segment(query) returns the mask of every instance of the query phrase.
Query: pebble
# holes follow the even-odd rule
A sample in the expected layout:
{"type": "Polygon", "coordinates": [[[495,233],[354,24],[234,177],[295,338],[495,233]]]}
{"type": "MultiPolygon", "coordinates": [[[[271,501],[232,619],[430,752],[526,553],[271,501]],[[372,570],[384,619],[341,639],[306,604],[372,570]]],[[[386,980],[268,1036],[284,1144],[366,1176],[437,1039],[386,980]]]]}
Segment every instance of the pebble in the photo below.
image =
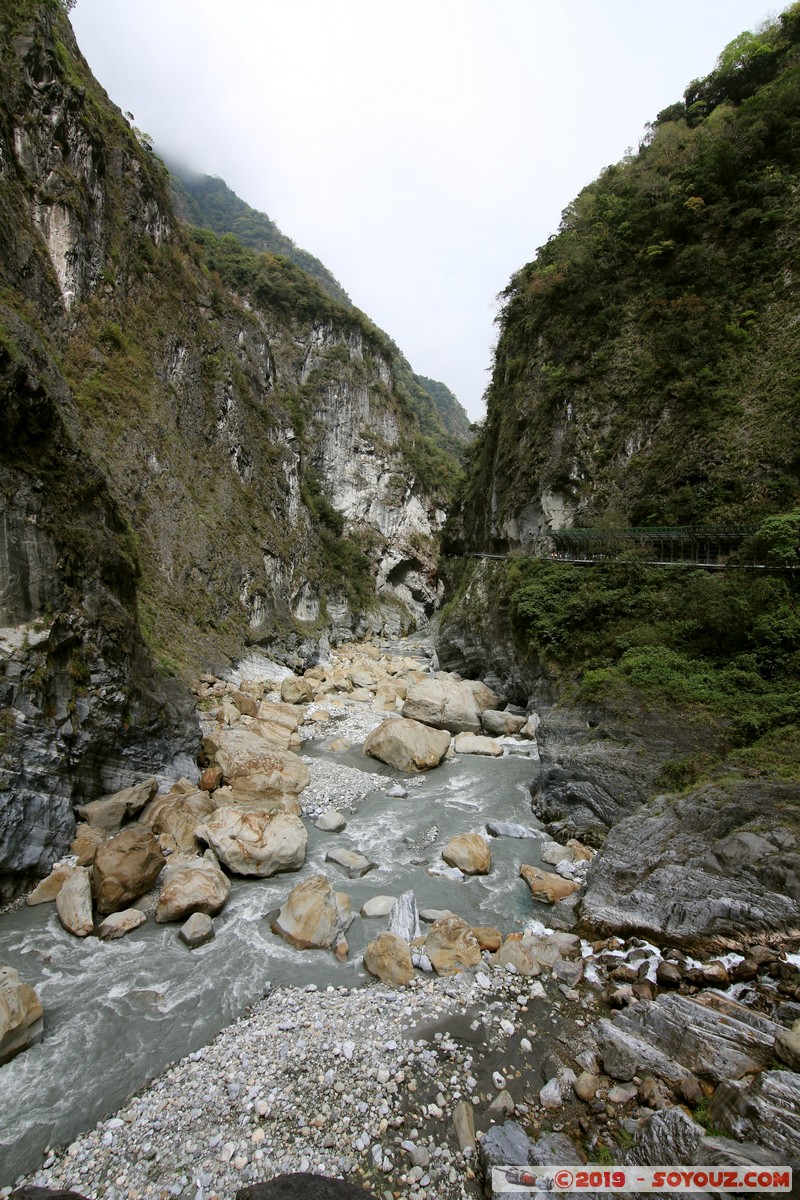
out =
{"type": "Polygon", "coordinates": [[[402,991],[376,983],[357,989],[276,988],[207,1046],[175,1064],[115,1114],[59,1152],[48,1151],[45,1162],[27,1183],[58,1190],[79,1183],[82,1194],[108,1200],[166,1200],[170,1196],[232,1197],[243,1185],[302,1170],[348,1177],[380,1196],[385,1189],[421,1200],[469,1200],[471,1184],[460,1155],[448,1146],[453,1108],[464,1098],[481,1103],[476,1066],[484,1061],[499,1092],[513,1075],[516,1043],[507,1040],[517,1011],[518,987],[504,972],[466,971],[454,977],[418,976],[402,991]],[[475,1010],[494,1033],[485,1044],[461,1043],[445,1030],[411,1042],[409,1031],[432,1021],[440,1025],[448,1012],[459,1016],[475,1010]]]}

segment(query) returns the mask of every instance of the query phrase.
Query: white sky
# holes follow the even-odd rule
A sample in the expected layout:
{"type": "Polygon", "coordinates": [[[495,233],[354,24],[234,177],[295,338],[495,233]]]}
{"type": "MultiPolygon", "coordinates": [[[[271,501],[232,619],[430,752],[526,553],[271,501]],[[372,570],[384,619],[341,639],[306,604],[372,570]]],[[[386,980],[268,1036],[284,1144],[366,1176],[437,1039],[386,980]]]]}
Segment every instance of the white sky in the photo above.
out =
{"type": "Polygon", "coordinates": [[[162,148],[204,173],[221,176],[248,204],[267,213],[292,240],[321,259],[357,304],[399,344],[417,372],[446,382],[475,419],[481,419],[495,332],[496,295],[558,227],[561,211],[600,170],[637,146],[647,121],[680,97],[687,83],[711,70],[719,53],[732,38],[778,11],[764,0],[79,0],[71,17],[82,51],[111,97],[162,148]]]}

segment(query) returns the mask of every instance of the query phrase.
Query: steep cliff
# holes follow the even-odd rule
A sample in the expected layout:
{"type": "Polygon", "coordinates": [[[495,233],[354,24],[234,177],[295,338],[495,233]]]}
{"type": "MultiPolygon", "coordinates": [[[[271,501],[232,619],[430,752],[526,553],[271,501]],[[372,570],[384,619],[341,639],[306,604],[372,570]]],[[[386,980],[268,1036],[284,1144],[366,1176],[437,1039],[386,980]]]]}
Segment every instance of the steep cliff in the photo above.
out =
{"type": "Polygon", "coordinates": [[[287,257],[245,249],[235,238],[188,230],[175,216],[165,169],[92,78],[58,0],[13,0],[0,13],[3,92],[0,98],[0,377],[3,435],[0,447],[0,592],[3,788],[0,804],[0,872],[40,871],[69,840],[73,800],[91,798],[195,745],[177,681],[201,666],[221,664],[255,642],[295,657],[310,653],[321,636],[404,629],[424,620],[439,598],[435,544],[456,463],[419,430],[403,364],[393,345],[362,313],[331,295],[287,257]]]}
{"type": "Polygon", "coordinates": [[[678,525],[716,521],[750,522],[793,505],[800,480],[800,436],[796,421],[796,383],[800,362],[795,328],[800,300],[800,221],[798,127],[800,13],[796,4],[759,34],[744,34],[724,51],[712,75],[689,86],[684,100],[659,113],[638,153],[605,170],[564,212],[561,228],[511,280],[502,297],[497,350],[485,428],[475,448],[460,524],[453,533],[467,549],[533,548],[550,529],[597,525],[678,525]]]}
{"type": "Polygon", "coordinates": [[[606,170],[564,212],[561,228],[512,279],[504,293],[486,423],[469,451],[464,490],[445,535],[449,602],[442,616],[439,649],[443,666],[482,674],[543,711],[540,743],[545,761],[537,812],[602,811],[605,826],[619,818],[615,794],[629,810],[659,787],[686,786],[715,773],[800,778],[800,593],[800,434],[797,399],[800,352],[795,334],[800,312],[800,5],[794,4],[774,22],[729,44],[709,77],[689,85],[684,100],[659,114],[638,152],[606,170]],[[757,531],[741,544],[734,537],[714,565],[740,568],[713,572],[688,562],[657,567],[646,537],[612,540],[595,555],[574,555],[551,535],[575,527],[605,530],[664,527],[745,527],[757,531]],[[616,755],[624,768],[609,787],[608,760],[616,755]],[[497,555],[480,561],[467,557],[474,552],[497,555]],[[582,556],[583,566],[556,560],[582,556]],[[621,776],[639,779],[632,791],[621,776]]]}

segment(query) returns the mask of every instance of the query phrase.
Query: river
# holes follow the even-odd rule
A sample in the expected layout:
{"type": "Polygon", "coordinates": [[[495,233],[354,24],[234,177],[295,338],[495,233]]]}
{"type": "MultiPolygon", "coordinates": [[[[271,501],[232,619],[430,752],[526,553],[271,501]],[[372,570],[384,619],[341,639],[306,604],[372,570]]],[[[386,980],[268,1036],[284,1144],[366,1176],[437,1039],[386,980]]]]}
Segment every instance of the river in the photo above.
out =
{"type": "Polygon", "coordinates": [[[540,865],[537,839],[492,838],[492,873],[458,882],[432,877],[412,857],[440,862],[440,848],[455,832],[484,831],[487,818],[534,826],[527,787],[539,768],[535,759],[511,753],[497,759],[463,757],[413,779],[366,759],[355,748],[343,761],[370,771],[374,785],[340,834],[320,833],[309,821],[308,859],[300,872],[259,881],[235,880],[229,903],[215,921],[216,939],[191,953],[178,939],[176,926],[157,926],[152,919],[122,940],[108,942],[70,937],[60,926],[53,904],[17,909],[0,917],[0,962],[15,968],[38,991],[45,1013],[43,1041],[0,1068],[0,1186],[40,1166],[45,1148],[63,1145],[124,1104],[126,1099],[172,1062],[201,1047],[272,986],[356,987],[369,982],[360,960],[364,947],[386,924],[386,919],[355,919],[347,934],[351,957],[340,964],[329,951],[296,951],[272,933],[264,916],[281,905],[291,888],[302,879],[322,871],[351,897],[355,914],[369,896],[414,890],[419,908],[451,909],[474,925],[497,925],[503,932],[536,924],[528,888],[517,874],[522,861],[540,865]],[[357,846],[379,865],[362,879],[350,880],[324,858],[327,849],[357,846]],[[436,824],[437,842],[419,855],[403,841],[421,839],[436,824]],[[410,788],[407,798],[388,798],[386,786],[398,780],[410,788]]]}

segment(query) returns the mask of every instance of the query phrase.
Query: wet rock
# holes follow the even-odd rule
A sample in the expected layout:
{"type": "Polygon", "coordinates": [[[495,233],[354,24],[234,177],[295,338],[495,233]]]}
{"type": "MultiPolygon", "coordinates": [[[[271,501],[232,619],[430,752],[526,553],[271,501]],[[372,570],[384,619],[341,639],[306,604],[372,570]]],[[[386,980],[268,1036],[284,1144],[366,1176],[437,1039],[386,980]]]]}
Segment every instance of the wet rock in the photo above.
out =
{"type": "Polygon", "coordinates": [[[433,729],[418,721],[395,717],[384,722],[365,739],[363,747],[364,753],[400,770],[417,772],[431,769],[439,765],[450,746],[450,735],[443,730],[433,729]]]}
{"type": "Polygon", "coordinates": [[[345,828],[347,823],[345,818],[341,813],[331,809],[321,814],[315,823],[315,827],[325,832],[339,832],[345,828]]]}
{"type": "Polygon", "coordinates": [[[0,965],[0,1066],[41,1039],[43,1028],[43,1010],[35,989],[22,980],[17,971],[8,966],[0,965]]]}
{"type": "Polygon", "coordinates": [[[92,908],[92,888],[87,868],[76,867],[63,885],[56,898],[56,907],[60,922],[67,931],[78,937],[87,937],[92,933],[94,928],[92,908]]]}
{"type": "Polygon", "coordinates": [[[713,961],[686,971],[684,977],[686,982],[696,987],[725,988],[731,983],[730,976],[726,967],[721,962],[713,961]]]}
{"type": "Polygon", "coordinates": [[[342,938],[342,922],[336,893],[326,876],[319,874],[301,882],[292,889],[271,926],[273,931],[298,949],[330,948],[342,938]]]}
{"type": "Polygon", "coordinates": [[[475,966],[481,962],[481,952],[477,940],[466,922],[457,917],[449,917],[436,922],[431,927],[426,938],[424,951],[438,975],[448,975],[457,973],[466,967],[475,966]]]}
{"type": "Polygon", "coordinates": [[[210,917],[216,915],[225,905],[230,895],[231,883],[215,862],[206,857],[182,856],[170,861],[166,880],[157,900],[155,919],[157,923],[165,923],[182,919],[192,914],[201,913],[210,917]]]}
{"type": "Polygon", "coordinates": [[[299,870],[305,860],[308,835],[301,819],[294,815],[281,812],[268,813],[242,812],[236,808],[226,806],[217,810],[196,832],[196,836],[210,845],[220,860],[235,874],[265,878],[279,872],[299,870]]]}
{"type": "Polygon", "coordinates": [[[461,870],[465,875],[481,875],[488,874],[491,869],[491,853],[485,839],[478,834],[471,833],[457,835],[450,839],[442,851],[442,856],[446,863],[461,870]]]}
{"type": "Polygon", "coordinates": [[[372,896],[361,907],[360,914],[362,918],[373,918],[387,916],[389,915],[397,902],[397,897],[389,896],[372,896]]]}
{"type": "Polygon", "coordinates": [[[486,822],[486,830],[490,835],[498,837],[510,837],[519,839],[526,838],[531,838],[538,839],[542,836],[540,832],[519,824],[511,822],[493,821],[486,822]]]}
{"type": "Polygon", "coordinates": [[[410,684],[402,710],[402,716],[453,734],[466,732],[476,734],[480,732],[481,726],[479,712],[474,691],[469,685],[447,677],[428,679],[410,684]]]}
{"type": "Polygon", "coordinates": [[[519,874],[529,886],[533,899],[543,903],[553,904],[571,895],[579,889],[579,885],[572,881],[566,880],[552,872],[545,871],[537,867],[524,863],[520,868],[519,874]]]}
{"type": "Polygon", "coordinates": [[[492,709],[484,709],[480,715],[481,724],[484,731],[491,736],[511,736],[519,734],[528,721],[526,717],[505,711],[492,709]]]}
{"type": "Polygon", "coordinates": [[[420,926],[415,896],[413,891],[407,891],[400,896],[391,910],[387,931],[409,943],[420,936],[420,926]]]}
{"type": "Polygon", "coordinates": [[[382,981],[393,986],[403,986],[409,983],[413,977],[414,969],[407,940],[388,932],[384,932],[367,945],[364,955],[364,966],[373,975],[382,981]]]}
{"type": "Polygon", "coordinates": [[[453,748],[456,754],[463,755],[478,755],[498,757],[503,757],[503,747],[495,740],[489,737],[468,733],[462,733],[455,736],[453,743],[453,748]]]}
{"type": "Polygon", "coordinates": [[[215,936],[213,922],[210,916],[204,912],[194,912],[179,930],[178,937],[191,949],[195,949],[212,940],[215,936]]]}
{"type": "Polygon", "coordinates": [[[102,940],[116,940],[126,935],[146,922],[146,915],[138,909],[126,909],[111,913],[98,925],[97,936],[102,940]]]}
{"type": "Polygon", "coordinates": [[[371,870],[376,868],[378,864],[372,861],[360,852],[339,848],[327,852],[325,857],[326,861],[333,862],[344,870],[349,878],[361,878],[371,870]]]}
{"type": "Polygon", "coordinates": [[[658,965],[656,971],[656,981],[658,985],[663,988],[676,988],[680,986],[683,977],[681,969],[675,963],[662,960],[658,965]]]}
{"type": "Polygon", "coordinates": [[[151,831],[139,825],[131,825],[102,845],[96,853],[93,870],[92,887],[98,911],[103,914],[108,914],[126,907],[139,896],[150,890],[163,868],[165,859],[157,840],[151,831]]]}
{"type": "Polygon", "coordinates": [[[447,909],[440,909],[426,908],[419,911],[420,920],[428,924],[432,924],[439,920],[458,915],[447,909]]]}

